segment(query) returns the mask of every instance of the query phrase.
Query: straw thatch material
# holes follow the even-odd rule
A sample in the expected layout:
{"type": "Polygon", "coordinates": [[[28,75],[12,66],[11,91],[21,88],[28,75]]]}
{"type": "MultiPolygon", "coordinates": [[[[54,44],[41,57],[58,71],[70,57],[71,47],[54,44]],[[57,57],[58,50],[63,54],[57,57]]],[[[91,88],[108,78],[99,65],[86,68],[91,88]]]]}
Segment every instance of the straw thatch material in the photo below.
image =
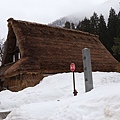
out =
{"type": "Polygon", "coordinates": [[[69,67],[70,63],[73,62],[76,64],[76,71],[78,72],[82,72],[83,70],[82,55],[82,49],[85,48],[89,48],[91,52],[92,70],[95,71],[116,71],[116,67],[120,65],[119,64],[100,42],[97,36],[88,33],[77,31],[60,28],[29,22],[17,20],[15,20],[12,18],[8,20],[8,29],[9,27],[8,35],[5,47],[5,51],[3,60],[2,65],[0,69],[0,78],[4,79],[5,78],[7,79],[11,77],[16,76],[20,74],[26,74],[27,76],[34,73],[36,74],[40,74],[43,79],[42,74],[50,74],[62,72],[70,72],[69,67]],[[16,55],[18,54],[19,51],[21,55],[21,59],[17,60],[19,58],[16,58],[17,61],[13,63],[13,54],[16,55]]]}

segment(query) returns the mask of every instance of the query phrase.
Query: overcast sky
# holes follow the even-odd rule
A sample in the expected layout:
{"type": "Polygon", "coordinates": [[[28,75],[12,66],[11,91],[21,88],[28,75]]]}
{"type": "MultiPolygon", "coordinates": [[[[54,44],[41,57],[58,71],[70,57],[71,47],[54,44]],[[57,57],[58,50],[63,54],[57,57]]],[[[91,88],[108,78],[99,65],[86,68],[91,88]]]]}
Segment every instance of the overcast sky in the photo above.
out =
{"type": "Polygon", "coordinates": [[[8,18],[12,17],[15,19],[26,20],[28,21],[41,23],[45,24],[50,23],[60,18],[74,13],[79,11],[88,9],[98,5],[108,0],[0,0],[0,38],[6,37],[7,33],[7,22],[6,22],[8,18]]]}

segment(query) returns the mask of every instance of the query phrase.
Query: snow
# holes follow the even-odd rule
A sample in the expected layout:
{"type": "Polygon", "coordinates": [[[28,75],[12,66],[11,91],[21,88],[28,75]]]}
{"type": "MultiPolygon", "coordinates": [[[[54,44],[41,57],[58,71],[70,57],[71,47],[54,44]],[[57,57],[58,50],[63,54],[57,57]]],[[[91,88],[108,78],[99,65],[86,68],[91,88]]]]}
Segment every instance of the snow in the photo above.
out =
{"type": "Polygon", "coordinates": [[[120,120],[120,93],[119,95],[120,87],[120,73],[112,72],[93,72],[93,77],[94,89],[89,92],[85,93],[84,77],[84,73],[75,73],[76,89],[78,91],[78,95],[76,96],[73,95],[73,88],[72,73],[66,73],[58,74],[47,77],[44,78],[39,84],[34,87],[30,87],[18,92],[12,92],[8,90],[7,90],[0,92],[0,112],[4,111],[8,111],[11,110],[11,112],[7,117],[5,120],[120,120]]]}

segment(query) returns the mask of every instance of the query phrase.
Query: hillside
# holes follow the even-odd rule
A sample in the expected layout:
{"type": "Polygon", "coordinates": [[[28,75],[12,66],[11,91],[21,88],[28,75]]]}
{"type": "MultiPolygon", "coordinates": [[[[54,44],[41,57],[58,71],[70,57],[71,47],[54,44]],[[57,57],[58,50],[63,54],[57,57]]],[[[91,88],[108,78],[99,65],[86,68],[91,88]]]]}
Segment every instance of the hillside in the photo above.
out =
{"type": "Polygon", "coordinates": [[[92,17],[92,15],[95,11],[98,15],[103,14],[107,22],[108,15],[109,17],[109,12],[111,8],[112,7],[118,14],[119,8],[119,1],[117,0],[112,1],[114,0],[109,0],[99,5],[89,9],[89,8],[84,10],[82,9],[75,13],[61,18],[56,20],[51,23],[49,23],[49,25],[54,26],[63,27],[66,21],[70,21],[72,24],[72,22],[76,25],[77,25],[79,21],[83,20],[86,16],[88,19],[91,15],[92,17]]]}

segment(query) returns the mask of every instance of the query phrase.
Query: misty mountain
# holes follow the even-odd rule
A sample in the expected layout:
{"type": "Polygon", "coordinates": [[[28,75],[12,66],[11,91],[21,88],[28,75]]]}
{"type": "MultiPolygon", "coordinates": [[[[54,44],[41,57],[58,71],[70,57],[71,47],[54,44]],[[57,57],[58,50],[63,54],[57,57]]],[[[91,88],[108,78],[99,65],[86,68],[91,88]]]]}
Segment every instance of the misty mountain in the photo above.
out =
{"type": "Polygon", "coordinates": [[[83,17],[71,16],[68,16],[61,18],[57,20],[56,20],[53,22],[47,25],[53,26],[64,27],[66,21],[70,21],[68,22],[73,23],[76,25],[78,24],[79,20],[83,19],[83,17]]]}
{"type": "Polygon", "coordinates": [[[111,8],[112,7],[116,12],[117,13],[119,12],[120,4],[119,5],[119,0],[109,0],[97,6],[92,8],[93,9],[88,9],[82,10],[84,9],[78,10],[80,11],[71,15],[66,16],[56,20],[48,25],[62,27],[64,27],[66,21],[68,21],[75,24],[76,26],[80,20],[81,21],[86,17],[88,18],[93,15],[94,11],[95,12],[99,15],[98,16],[101,14],[105,16],[104,17],[107,23],[108,15],[109,17],[109,12],[111,8]]]}

